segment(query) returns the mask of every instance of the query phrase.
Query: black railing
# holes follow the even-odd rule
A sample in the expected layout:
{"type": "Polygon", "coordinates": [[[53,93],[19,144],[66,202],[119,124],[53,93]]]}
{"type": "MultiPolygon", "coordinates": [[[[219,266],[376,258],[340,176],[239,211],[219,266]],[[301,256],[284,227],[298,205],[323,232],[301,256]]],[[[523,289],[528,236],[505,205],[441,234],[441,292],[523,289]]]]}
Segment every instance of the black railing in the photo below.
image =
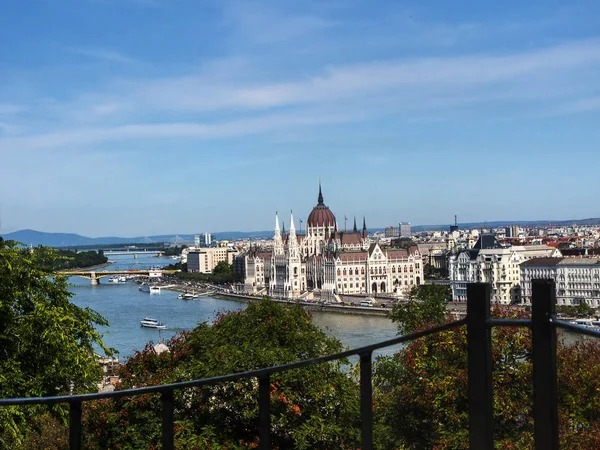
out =
{"type": "Polygon", "coordinates": [[[258,378],[259,406],[259,437],[261,450],[270,448],[271,417],[270,410],[270,375],[358,355],[360,359],[360,405],[362,450],[373,449],[372,358],[372,354],[376,350],[410,341],[463,325],[467,326],[468,376],[468,392],[470,449],[489,450],[494,449],[493,434],[492,345],[491,328],[499,326],[530,327],[532,331],[533,376],[534,386],[534,437],[536,449],[551,450],[559,449],[558,431],[556,357],[556,329],[561,328],[591,336],[600,337],[600,331],[578,326],[565,321],[557,320],[555,314],[555,286],[553,280],[532,280],[532,319],[490,319],[490,285],[485,283],[472,283],[467,286],[467,318],[422,331],[340,353],[278,366],[198,380],[142,388],[90,394],[36,398],[0,399],[0,406],[68,403],[70,407],[69,434],[71,450],[80,449],[82,440],[82,403],[86,401],[134,396],[151,393],[160,393],[162,402],[162,449],[169,450],[174,448],[174,390],[197,387],[250,378],[258,378]]]}

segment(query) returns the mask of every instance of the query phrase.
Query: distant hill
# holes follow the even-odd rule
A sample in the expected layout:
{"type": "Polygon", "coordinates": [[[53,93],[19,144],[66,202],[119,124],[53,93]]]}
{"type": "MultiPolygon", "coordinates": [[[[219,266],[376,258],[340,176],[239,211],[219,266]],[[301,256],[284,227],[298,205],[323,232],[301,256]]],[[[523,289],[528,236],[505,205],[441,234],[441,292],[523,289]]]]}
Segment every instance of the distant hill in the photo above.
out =
{"type": "MultiPolygon", "coordinates": [[[[531,227],[538,226],[546,226],[550,225],[558,227],[574,225],[589,226],[600,225],[600,218],[586,218],[588,219],[568,220],[559,221],[547,220],[525,221],[501,221],[485,222],[463,223],[458,223],[459,229],[473,229],[485,227],[488,228],[497,228],[512,225],[531,227]]],[[[450,224],[444,225],[418,225],[412,227],[412,231],[418,232],[419,231],[431,230],[435,231],[440,230],[449,230],[450,224]]]]}
{"type": "Polygon", "coordinates": [[[50,233],[32,230],[21,230],[11,233],[3,234],[2,237],[7,240],[14,240],[27,245],[41,245],[53,247],[82,246],[100,245],[124,243],[130,243],[143,242],[137,238],[102,237],[96,238],[92,238],[70,233],[50,233]]]}
{"type": "MultiPolygon", "coordinates": [[[[103,245],[118,244],[158,243],[167,242],[190,243],[194,241],[194,234],[182,234],[178,235],[174,234],[124,238],[125,237],[104,237],[92,238],[72,233],[50,233],[27,229],[1,235],[4,239],[17,241],[27,245],[31,245],[35,246],[40,245],[54,247],[99,246],[103,245]]],[[[233,231],[231,232],[221,232],[213,233],[215,240],[232,240],[248,238],[253,238],[272,237],[272,231],[240,232],[233,231]]]]}
{"type": "MultiPolygon", "coordinates": [[[[4,239],[17,241],[27,245],[41,245],[55,247],[98,246],[117,244],[126,244],[175,242],[187,244],[194,243],[194,234],[171,234],[128,238],[120,237],[105,237],[91,238],[72,233],[49,233],[27,229],[1,235],[4,239]]],[[[600,225],[600,218],[587,218],[589,219],[554,221],[545,220],[531,221],[503,221],[485,222],[486,227],[496,228],[510,225],[527,226],[546,226],[550,224],[554,226],[583,225],[600,225]]],[[[242,232],[237,231],[219,232],[212,233],[216,240],[234,240],[254,238],[272,238],[273,230],[262,231],[242,232]]],[[[412,227],[413,232],[428,230],[448,230],[449,224],[443,225],[417,225],[412,227]]],[[[484,226],[484,222],[459,223],[459,228],[464,229],[480,228],[484,226]]],[[[383,231],[383,228],[372,228],[368,232],[383,231]]]]}

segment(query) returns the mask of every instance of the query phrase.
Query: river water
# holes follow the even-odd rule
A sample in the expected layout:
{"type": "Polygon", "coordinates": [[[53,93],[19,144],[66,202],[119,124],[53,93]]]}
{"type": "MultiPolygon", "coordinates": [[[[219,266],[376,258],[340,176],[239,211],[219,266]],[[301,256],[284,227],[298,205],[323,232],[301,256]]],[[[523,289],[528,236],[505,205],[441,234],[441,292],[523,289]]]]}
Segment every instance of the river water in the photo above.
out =
{"type": "MultiPolygon", "coordinates": [[[[159,338],[168,339],[180,331],[190,330],[200,323],[205,322],[211,323],[219,312],[233,311],[246,308],[246,304],[238,301],[214,298],[205,296],[194,300],[181,300],[177,298],[178,292],[163,289],[160,294],[151,294],[139,291],[137,284],[131,281],[124,283],[109,283],[107,277],[101,279],[100,285],[92,286],[87,278],[71,277],[72,302],[79,306],[92,308],[105,317],[110,323],[110,327],[100,327],[106,345],[116,349],[121,360],[132,355],[135,350],[142,350],[149,341],[157,343],[159,338]],[[141,328],[138,322],[145,317],[151,317],[165,323],[168,328],[164,330],[141,328]]],[[[345,347],[354,348],[396,337],[397,328],[388,318],[377,316],[365,316],[320,312],[313,312],[313,322],[327,333],[339,339],[345,347]]],[[[141,270],[168,265],[174,261],[169,258],[160,258],[149,255],[138,255],[137,260],[131,255],[106,255],[115,263],[96,271],[109,270],[125,270],[136,269],[141,270]]],[[[391,347],[375,354],[391,354],[400,347],[391,347]]]]}

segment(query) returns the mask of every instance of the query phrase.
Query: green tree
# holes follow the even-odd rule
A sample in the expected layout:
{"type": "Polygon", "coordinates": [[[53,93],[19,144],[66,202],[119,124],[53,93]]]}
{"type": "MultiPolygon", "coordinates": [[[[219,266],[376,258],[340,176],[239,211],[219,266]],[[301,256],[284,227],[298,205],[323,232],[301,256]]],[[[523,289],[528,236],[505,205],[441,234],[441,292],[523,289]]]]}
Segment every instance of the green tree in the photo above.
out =
{"type": "MultiPolygon", "coordinates": [[[[392,357],[379,358],[374,365],[375,433],[378,448],[451,449],[468,448],[469,413],[468,408],[467,343],[466,326],[414,340],[392,357]]],[[[531,348],[531,331],[527,328],[500,327],[493,330],[492,341],[494,408],[494,436],[496,449],[533,449],[533,398],[531,348]]],[[[581,341],[574,345],[558,345],[559,420],[561,448],[576,449],[600,448],[600,343],[593,341],[581,341]]],[[[518,310],[496,307],[491,316],[509,318],[527,318],[527,313],[518,310]]]]}
{"type": "MultiPolygon", "coordinates": [[[[150,346],[130,359],[122,369],[120,389],[222,375],[292,362],[342,351],[341,342],[328,336],[311,322],[310,314],[299,306],[283,306],[264,298],[260,303],[249,304],[246,310],[220,315],[212,325],[202,324],[189,333],[180,335],[168,343],[171,352],[156,354],[150,346]]],[[[322,448],[356,448],[359,444],[359,406],[357,385],[343,369],[342,363],[336,362],[273,375],[271,381],[272,434],[273,448],[317,449],[322,448]]],[[[208,448],[244,449],[257,446],[258,427],[257,382],[253,379],[220,384],[202,389],[191,389],[175,394],[176,412],[176,445],[181,449],[208,448]]],[[[157,396],[141,396],[128,401],[97,404],[85,414],[90,443],[97,448],[113,448],[119,445],[123,448],[155,447],[160,441],[160,402],[157,396]]]]}
{"type": "Polygon", "coordinates": [[[219,262],[218,262],[214,269],[212,273],[215,275],[223,274],[224,275],[228,275],[232,273],[233,272],[232,265],[229,264],[225,261],[221,261],[219,262]]]}
{"type": "MultiPolygon", "coordinates": [[[[52,276],[52,267],[57,258],[57,252],[49,248],[39,247],[31,251],[13,242],[0,239],[0,397],[8,398],[14,397],[51,396],[96,391],[101,372],[94,353],[94,345],[98,345],[107,353],[112,353],[102,342],[100,333],[95,329],[95,325],[108,325],[107,321],[93,310],[78,307],[69,301],[71,295],[64,277],[52,276]]],[[[19,408],[0,408],[0,447],[18,448],[23,445],[29,435],[39,431],[41,407],[19,408]]],[[[66,409],[60,406],[53,409],[53,414],[64,423],[66,409]]]]}
{"type": "Polygon", "coordinates": [[[398,323],[399,331],[404,334],[411,333],[420,328],[426,328],[443,322],[446,315],[446,305],[447,299],[451,297],[451,291],[448,285],[429,284],[425,285],[413,286],[409,294],[408,302],[400,302],[395,305],[390,313],[390,317],[394,322],[398,323]]]}

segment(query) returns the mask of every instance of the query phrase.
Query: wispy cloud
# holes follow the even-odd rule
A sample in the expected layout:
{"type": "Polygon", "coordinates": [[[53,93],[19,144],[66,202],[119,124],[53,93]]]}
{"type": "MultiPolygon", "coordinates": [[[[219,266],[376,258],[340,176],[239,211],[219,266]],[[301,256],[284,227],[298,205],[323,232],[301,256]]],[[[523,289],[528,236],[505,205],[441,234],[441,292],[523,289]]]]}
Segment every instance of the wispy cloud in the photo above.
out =
{"type": "Polygon", "coordinates": [[[111,83],[102,91],[91,93],[71,101],[51,105],[46,112],[55,121],[52,132],[11,139],[0,139],[0,147],[36,149],[110,141],[151,138],[193,137],[203,139],[221,139],[264,132],[291,131],[295,127],[317,126],[324,123],[354,122],[359,118],[369,120],[391,114],[416,112],[423,113],[489,104],[527,104],[531,108],[548,110],[548,103],[557,105],[576,100],[572,111],[594,110],[598,100],[579,101],[597,88],[588,73],[600,72],[600,40],[587,40],[568,43],[531,51],[490,55],[414,58],[398,60],[383,60],[358,64],[334,66],[315,71],[309,76],[291,76],[269,82],[259,76],[246,76],[255,69],[249,60],[227,60],[222,64],[213,62],[201,71],[183,76],[142,80],[132,79],[111,83]],[[83,128],[72,128],[77,123],[87,125],[83,128]],[[575,82],[582,73],[584,82],[575,82]]]}
{"type": "Polygon", "coordinates": [[[22,105],[13,104],[9,103],[0,103],[0,116],[7,116],[17,114],[21,112],[25,111],[26,107],[22,105]]]}
{"type": "Polygon", "coordinates": [[[136,62],[136,60],[116,51],[106,49],[94,48],[70,48],[70,52],[75,54],[89,58],[111,62],[120,63],[130,64],[136,62]]]}

